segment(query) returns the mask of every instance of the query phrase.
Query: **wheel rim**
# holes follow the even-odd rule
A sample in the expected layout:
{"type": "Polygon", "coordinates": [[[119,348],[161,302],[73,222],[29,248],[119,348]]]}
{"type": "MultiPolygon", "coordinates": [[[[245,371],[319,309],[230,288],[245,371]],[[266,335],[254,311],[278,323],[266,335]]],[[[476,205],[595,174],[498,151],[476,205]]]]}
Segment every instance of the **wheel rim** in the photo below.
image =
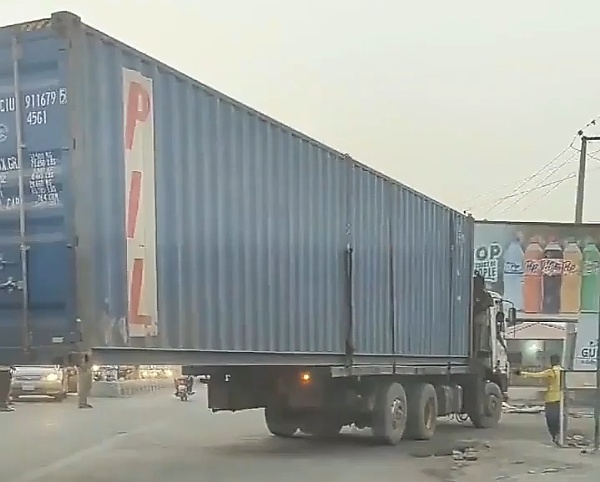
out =
{"type": "Polygon", "coordinates": [[[405,409],[403,400],[397,398],[392,402],[391,409],[391,423],[394,430],[398,430],[402,426],[405,414],[405,409]]]}
{"type": "Polygon", "coordinates": [[[488,402],[486,405],[486,415],[492,417],[496,415],[498,411],[499,405],[499,399],[494,395],[490,395],[488,398],[488,402]]]}
{"type": "Polygon", "coordinates": [[[431,429],[434,423],[434,419],[437,418],[437,414],[434,415],[434,409],[433,411],[434,405],[432,399],[428,400],[424,407],[424,413],[425,427],[429,430],[431,429]]]}

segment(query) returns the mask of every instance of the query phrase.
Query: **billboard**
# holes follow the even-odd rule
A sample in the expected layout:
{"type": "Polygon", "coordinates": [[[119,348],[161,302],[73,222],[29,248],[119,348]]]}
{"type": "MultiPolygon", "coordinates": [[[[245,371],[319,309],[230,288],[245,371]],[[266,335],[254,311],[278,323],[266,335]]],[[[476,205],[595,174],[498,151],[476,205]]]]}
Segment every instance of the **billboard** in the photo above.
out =
{"type": "Polygon", "coordinates": [[[595,313],[581,313],[577,325],[577,331],[575,352],[573,369],[580,371],[595,371],[597,359],[599,324],[599,315],[595,313]]]}
{"type": "Polygon", "coordinates": [[[579,320],[581,313],[598,313],[600,302],[600,224],[588,224],[501,222],[477,221],[475,228],[474,270],[485,277],[487,288],[495,291],[514,304],[520,319],[551,320],[558,321],[579,320]]]}

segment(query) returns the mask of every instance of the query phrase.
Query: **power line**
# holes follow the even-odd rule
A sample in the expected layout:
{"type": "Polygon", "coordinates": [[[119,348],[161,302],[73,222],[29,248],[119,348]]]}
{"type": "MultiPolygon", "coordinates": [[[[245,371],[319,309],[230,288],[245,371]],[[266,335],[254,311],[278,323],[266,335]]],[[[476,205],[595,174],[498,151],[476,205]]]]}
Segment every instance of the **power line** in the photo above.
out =
{"type": "MultiPolygon", "coordinates": [[[[576,151],[574,154],[565,160],[557,166],[553,167],[554,168],[533,187],[537,188],[545,183],[549,179],[558,171],[571,161],[576,157],[578,153],[576,151]]],[[[529,193],[525,192],[516,199],[497,214],[502,214],[509,210],[521,202],[529,193]]]]}
{"type": "MultiPolygon", "coordinates": [[[[515,191],[501,197],[494,199],[483,204],[485,207],[485,205],[493,202],[510,200],[522,195],[527,195],[535,192],[545,188],[554,186],[568,180],[575,178],[577,176],[577,172],[573,172],[568,175],[562,178],[556,180],[541,184],[535,186],[521,191],[515,191]]],[[[596,157],[589,153],[588,157],[597,161],[600,163],[600,157],[596,157]]],[[[599,170],[600,167],[588,169],[588,171],[592,171],[599,170]]],[[[553,169],[553,173],[557,171],[557,169],[553,169]]],[[[600,148],[598,150],[593,152],[600,152],[600,148]]]]}
{"type": "MultiPolygon", "coordinates": [[[[536,203],[540,201],[553,192],[561,186],[567,181],[571,179],[575,179],[577,176],[576,172],[571,174],[571,175],[558,180],[561,182],[550,183],[554,185],[538,198],[525,206],[521,211],[522,212],[526,211],[532,206],[536,203]]],[[[588,172],[595,171],[600,171],[600,166],[599,166],[588,169],[588,172]]]]}
{"type": "MultiPolygon", "coordinates": [[[[519,198],[500,212],[499,214],[502,214],[510,209],[523,200],[528,195],[541,189],[549,187],[550,189],[540,199],[544,198],[548,194],[552,192],[562,184],[563,182],[576,177],[577,173],[572,173],[567,176],[551,182],[544,182],[576,157],[580,150],[573,148],[576,152],[566,160],[559,165],[554,167],[546,176],[533,187],[520,191],[516,190],[509,194],[496,199],[494,205],[487,210],[486,214],[505,201],[518,197],[519,198]]],[[[600,162],[600,158],[593,155],[594,154],[600,152],[600,149],[587,154],[587,157],[600,162]]]]}
{"type": "Polygon", "coordinates": [[[568,180],[576,178],[576,174],[574,173],[567,177],[562,179],[556,183],[548,189],[539,197],[529,203],[522,208],[520,212],[525,212],[535,203],[539,202],[557,189],[562,185],[568,180]]]}
{"type": "MultiPolygon", "coordinates": [[[[520,181],[518,186],[511,192],[513,194],[518,191],[531,181],[541,175],[543,171],[551,166],[570,149],[576,149],[573,145],[577,138],[583,135],[584,131],[591,126],[597,124],[597,120],[600,119],[600,114],[590,121],[582,128],[578,131],[569,144],[569,146],[562,151],[550,161],[530,175],[520,181]]],[[[469,206],[466,210],[471,210],[475,201],[503,190],[510,186],[510,183],[503,186],[499,187],[487,192],[475,196],[463,202],[469,206]]],[[[495,204],[487,210],[486,214],[498,207],[507,197],[505,196],[493,202],[495,204]]],[[[600,152],[600,148],[592,153],[600,152]]]]}
{"type": "Polygon", "coordinates": [[[545,188],[554,186],[570,179],[576,178],[577,173],[573,172],[568,175],[568,176],[549,182],[530,188],[524,190],[511,193],[500,198],[498,200],[506,201],[525,194],[526,195],[530,194],[545,188]]]}
{"type": "MultiPolygon", "coordinates": [[[[574,136],[574,137],[567,147],[563,150],[551,160],[545,164],[531,175],[522,180],[519,184],[513,191],[514,192],[518,191],[531,181],[540,175],[545,170],[551,166],[561,157],[567,152],[571,149],[573,149],[573,144],[577,137],[578,136],[574,136]]],[[[486,211],[485,215],[486,214],[492,211],[501,204],[502,204],[503,200],[498,200],[486,211]]]]}

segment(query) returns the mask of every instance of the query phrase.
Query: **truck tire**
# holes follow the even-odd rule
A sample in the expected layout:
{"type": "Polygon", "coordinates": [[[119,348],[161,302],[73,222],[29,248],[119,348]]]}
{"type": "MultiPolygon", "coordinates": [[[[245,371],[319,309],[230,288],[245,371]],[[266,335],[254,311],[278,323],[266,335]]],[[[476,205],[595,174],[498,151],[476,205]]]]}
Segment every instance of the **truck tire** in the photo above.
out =
{"type": "Polygon", "coordinates": [[[400,383],[393,382],[382,386],[378,390],[375,397],[375,404],[373,412],[372,429],[374,437],[379,441],[388,445],[395,445],[399,443],[403,436],[406,427],[407,419],[407,400],[404,388],[400,383]]]}
{"type": "Polygon", "coordinates": [[[487,382],[484,387],[483,393],[475,397],[477,402],[470,407],[467,413],[474,427],[483,429],[492,428],[498,425],[502,415],[502,406],[503,396],[499,385],[493,382],[487,382]]]}
{"type": "Polygon", "coordinates": [[[285,411],[276,406],[267,406],[265,409],[265,420],[267,427],[271,434],[284,438],[290,438],[294,436],[298,430],[298,426],[296,422],[286,415],[285,411]]]}
{"type": "Polygon", "coordinates": [[[438,413],[438,403],[436,390],[433,385],[426,383],[418,383],[407,387],[407,402],[408,416],[404,438],[415,440],[428,440],[432,438],[436,429],[438,413]]]}

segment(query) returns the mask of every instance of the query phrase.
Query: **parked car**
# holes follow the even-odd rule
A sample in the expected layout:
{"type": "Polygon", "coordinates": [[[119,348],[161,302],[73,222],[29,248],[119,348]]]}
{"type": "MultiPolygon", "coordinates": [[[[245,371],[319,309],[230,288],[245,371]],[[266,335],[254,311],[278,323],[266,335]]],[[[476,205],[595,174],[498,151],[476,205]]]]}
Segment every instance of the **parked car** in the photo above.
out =
{"type": "Polygon", "coordinates": [[[55,366],[17,366],[13,375],[11,389],[11,395],[13,399],[29,396],[43,396],[50,397],[58,401],[62,401],[67,398],[68,388],[68,378],[65,371],[59,367],[55,366]]]}

